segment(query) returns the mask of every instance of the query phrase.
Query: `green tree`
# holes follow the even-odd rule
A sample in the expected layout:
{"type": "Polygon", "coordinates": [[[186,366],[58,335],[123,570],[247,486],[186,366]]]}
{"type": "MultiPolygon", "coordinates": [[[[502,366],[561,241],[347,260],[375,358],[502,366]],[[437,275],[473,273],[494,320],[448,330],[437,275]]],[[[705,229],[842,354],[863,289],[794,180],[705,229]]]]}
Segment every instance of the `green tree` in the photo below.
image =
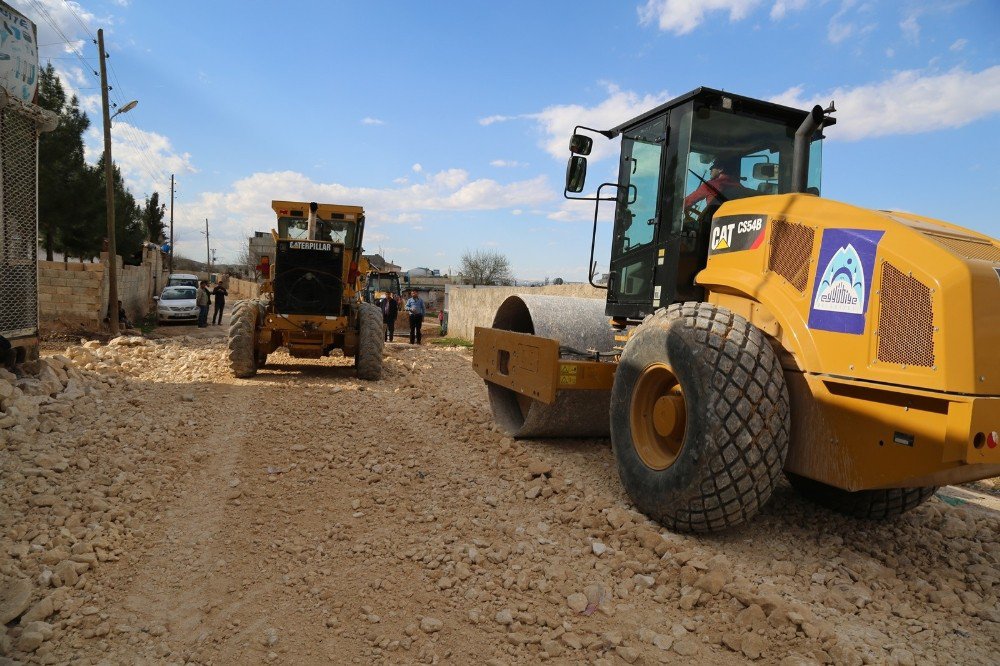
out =
{"type": "Polygon", "coordinates": [[[165,232],[164,220],[166,205],[159,203],[159,196],[158,192],[154,192],[151,196],[146,198],[141,214],[142,223],[144,227],[146,240],[158,244],[160,244],[165,232]]]}
{"type": "MultiPolygon", "coordinates": [[[[112,179],[114,194],[115,228],[116,250],[117,254],[122,256],[124,263],[135,264],[141,263],[142,247],[145,237],[145,229],[142,219],[142,209],[138,206],[134,197],[125,186],[119,167],[113,164],[112,173],[112,179]]],[[[105,176],[105,158],[103,154],[95,167],[99,175],[100,193],[104,194],[106,185],[105,176]]],[[[99,198],[104,203],[104,196],[99,198]]]]}
{"type": "Polygon", "coordinates": [[[39,140],[39,229],[47,260],[52,260],[54,250],[62,250],[62,244],[77,245],[79,241],[72,232],[80,224],[79,213],[82,202],[80,197],[89,194],[84,188],[87,166],[84,160],[83,134],[90,125],[89,119],[80,109],[75,95],[69,101],[51,62],[39,74],[38,105],[59,115],[59,126],[53,131],[42,134],[39,140]]]}

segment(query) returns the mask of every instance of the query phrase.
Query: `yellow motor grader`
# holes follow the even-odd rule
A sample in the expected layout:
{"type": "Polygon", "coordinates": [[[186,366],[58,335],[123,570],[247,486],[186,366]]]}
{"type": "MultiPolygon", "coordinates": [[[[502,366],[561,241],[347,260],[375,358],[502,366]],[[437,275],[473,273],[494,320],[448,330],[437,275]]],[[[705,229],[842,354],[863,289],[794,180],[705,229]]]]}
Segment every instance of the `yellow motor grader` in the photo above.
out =
{"type": "Polygon", "coordinates": [[[268,354],[284,346],[292,357],[319,358],[338,348],[348,357],[354,357],[359,378],[367,380],[381,379],[384,347],[382,314],[378,308],[362,300],[362,277],[367,273],[368,265],[361,252],[365,218],[363,207],[329,204],[271,201],[277,217],[277,230],[272,232],[275,242],[274,265],[268,256],[263,257],[258,270],[264,279],[258,300],[238,300],[232,311],[229,335],[229,361],[235,377],[251,377],[265,364],[268,354]]]}
{"type": "Polygon", "coordinates": [[[866,209],[819,197],[823,131],[834,124],[833,106],[806,111],[701,87],[607,131],[577,126],[571,139],[565,197],[595,200],[594,238],[600,201],[615,202],[608,278],[605,300],[513,295],[498,308],[492,328],[476,328],[473,367],[487,382],[494,420],[513,437],[609,437],[623,485],[638,508],[670,529],[709,532],[743,523],[758,513],[783,472],[800,493],[828,507],[864,519],[898,515],[928,499],[938,486],[1000,475],[1000,242],[950,223],[903,212],[866,209]],[[619,177],[582,196],[594,134],[621,139],[619,177]]]}

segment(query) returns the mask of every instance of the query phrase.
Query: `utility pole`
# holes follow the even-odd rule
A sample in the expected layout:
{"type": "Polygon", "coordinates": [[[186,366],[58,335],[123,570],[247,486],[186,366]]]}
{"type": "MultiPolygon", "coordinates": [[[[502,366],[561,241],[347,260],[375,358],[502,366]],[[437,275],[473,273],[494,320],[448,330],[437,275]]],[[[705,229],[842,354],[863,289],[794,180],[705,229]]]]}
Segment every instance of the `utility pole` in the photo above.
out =
{"type": "Polygon", "coordinates": [[[108,244],[107,253],[108,261],[107,265],[109,289],[108,300],[108,316],[111,336],[115,337],[119,335],[117,268],[112,157],[111,146],[111,120],[109,106],[106,65],[107,56],[105,52],[103,29],[99,29],[97,34],[98,38],[104,134],[107,226],[108,244]]]}
{"type": "Polygon", "coordinates": [[[217,250],[214,248],[211,249],[212,261],[212,265],[215,265],[217,262],[217,258],[216,253],[217,255],[217,250]]]}
{"type": "Polygon", "coordinates": [[[174,240],[174,203],[175,183],[174,174],[171,174],[170,208],[170,229],[169,264],[169,273],[173,273],[174,240]]]}
{"type": "Polygon", "coordinates": [[[206,258],[207,268],[210,273],[211,270],[211,252],[209,242],[209,229],[208,220],[206,217],[205,221],[205,225],[206,247],[206,258]]]}

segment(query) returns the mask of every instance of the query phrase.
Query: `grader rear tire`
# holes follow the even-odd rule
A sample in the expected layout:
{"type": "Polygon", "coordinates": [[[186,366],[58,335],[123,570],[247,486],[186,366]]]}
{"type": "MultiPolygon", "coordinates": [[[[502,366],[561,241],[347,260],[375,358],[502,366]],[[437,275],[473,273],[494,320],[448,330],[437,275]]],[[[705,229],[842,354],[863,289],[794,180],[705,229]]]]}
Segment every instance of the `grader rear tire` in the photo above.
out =
{"type": "Polygon", "coordinates": [[[233,375],[238,378],[248,378],[255,375],[258,367],[256,353],[257,324],[259,311],[256,302],[252,301],[242,300],[236,303],[232,311],[230,322],[228,345],[228,357],[233,375]]]}
{"type": "Polygon", "coordinates": [[[870,520],[884,520],[898,516],[918,506],[933,496],[937,489],[936,486],[905,488],[876,489],[851,492],[811,479],[790,473],[785,474],[794,489],[805,498],[830,510],[855,518],[870,520]]]}
{"type": "Polygon", "coordinates": [[[356,360],[358,377],[363,380],[376,381],[382,379],[383,365],[384,339],[384,325],[381,309],[369,303],[361,303],[359,310],[359,343],[356,360]]]}
{"type": "Polygon", "coordinates": [[[625,346],[614,381],[611,400],[611,438],[619,474],[628,494],[640,510],[670,529],[699,532],[719,531],[748,521],[766,503],[780,475],[788,447],[790,429],[788,396],[782,369],[775,353],[761,331],[728,310],[705,303],[676,304],[647,317],[625,346]]]}

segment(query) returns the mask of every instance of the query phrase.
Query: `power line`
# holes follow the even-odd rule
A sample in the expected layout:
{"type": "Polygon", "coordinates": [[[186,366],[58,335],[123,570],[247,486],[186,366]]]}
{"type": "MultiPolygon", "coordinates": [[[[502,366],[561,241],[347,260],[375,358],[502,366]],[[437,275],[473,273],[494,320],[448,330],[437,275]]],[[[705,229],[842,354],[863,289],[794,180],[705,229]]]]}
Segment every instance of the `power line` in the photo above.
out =
{"type": "Polygon", "coordinates": [[[83,40],[70,40],[68,36],[64,33],[52,16],[45,7],[39,0],[28,0],[35,9],[56,33],[60,37],[70,46],[70,50],[80,61],[80,62],[96,76],[98,74],[94,66],[87,61],[76,44],[83,40]]]}
{"type": "MultiPolygon", "coordinates": [[[[147,142],[134,126],[126,123],[121,126],[122,132],[128,141],[137,152],[138,158],[137,166],[150,180],[154,187],[157,182],[165,180],[166,171],[156,166],[157,161],[153,156],[147,142]]],[[[71,40],[59,26],[51,14],[39,0],[27,0],[30,4],[63,41],[54,43],[49,45],[68,44],[70,53],[97,77],[97,72],[93,65],[85,58],[78,45],[82,40],[71,40]]],[[[117,101],[111,105],[118,109],[119,103],[123,106],[125,102],[120,81],[109,54],[107,52],[98,54],[99,58],[106,60],[114,80],[115,86],[108,86],[108,93],[113,93],[117,101]]],[[[66,6],[79,24],[96,44],[97,40],[87,24],[68,0],[64,0],[66,6]]],[[[93,90],[93,87],[80,87],[75,90],[93,90]]],[[[59,59],[73,59],[68,57],[59,59]]]]}

